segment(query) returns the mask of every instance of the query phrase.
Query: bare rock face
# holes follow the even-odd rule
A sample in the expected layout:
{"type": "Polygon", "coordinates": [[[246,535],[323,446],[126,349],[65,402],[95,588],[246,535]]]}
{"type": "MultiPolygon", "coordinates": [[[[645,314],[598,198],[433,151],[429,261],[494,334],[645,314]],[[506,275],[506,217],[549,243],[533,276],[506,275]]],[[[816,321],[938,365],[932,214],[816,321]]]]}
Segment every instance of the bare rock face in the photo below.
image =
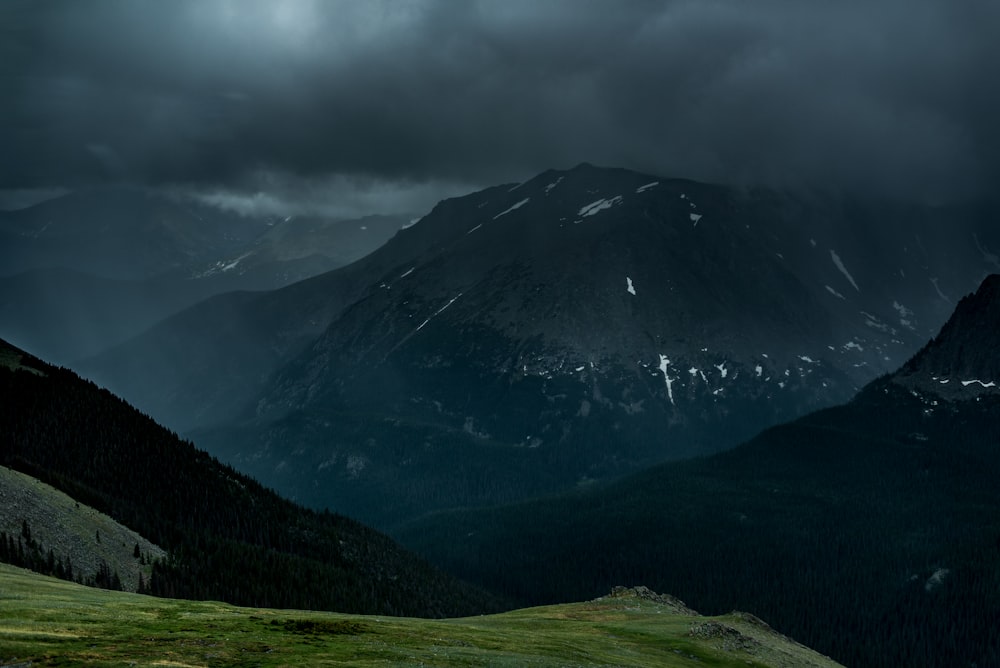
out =
{"type": "Polygon", "coordinates": [[[761,646],[760,641],[750,636],[745,635],[731,626],[715,621],[707,621],[692,625],[688,635],[695,638],[719,640],[721,647],[727,651],[754,651],[761,646]]]}
{"type": "Polygon", "coordinates": [[[96,360],[87,373],[261,481],[310,506],[334,508],[387,529],[434,510],[510,502],[626,475],[655,464],[725,450],[771,426],[847,400],[874,378],[895,369],[937,331],[954,308],[951,298],[972,289],[991,268],[1000,231],[988,215],[720,186],[585,165],[443,201],[372,254],[351,265],[271,293],[228,295],[179,315],[96,360]]]}
{"type": "Polygon", "coordinates": [[[939,334],[893,376],[893,381],[912,390],[950,400],[974,399],[985,394],[1000,394],[1000,357],[995,353],[1000,346],[1000,274],[992,274],[986,278],[975,292],[964,297],[957,306],[953,315],[942,328],[939,334]]]}
{"type": "Polygon", "coordinates": [[[634,587],[615,586],[609,594],[596,600],[605,601],[611,599],[621,599],[625,600],[634,599],[651,602],[667,607],[672,612],[685,615],[698,616],[698,612],[687,607],[684,602],[670,595],[657,593],[642,585],[634,587]]]}

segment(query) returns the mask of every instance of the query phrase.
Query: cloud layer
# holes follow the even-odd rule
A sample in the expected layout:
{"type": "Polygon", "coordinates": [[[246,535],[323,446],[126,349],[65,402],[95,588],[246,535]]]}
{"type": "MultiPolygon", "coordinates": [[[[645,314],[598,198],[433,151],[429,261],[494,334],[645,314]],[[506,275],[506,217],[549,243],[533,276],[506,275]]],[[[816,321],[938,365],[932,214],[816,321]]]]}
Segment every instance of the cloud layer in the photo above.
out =
{"type": "Polygon", "coordinates": [[[445,190],[527,178],[542,170],[585,161],[720,182],[819,186],[906,197],[956,198],[986,194],[1000,173],[1000,89],[993,80],[1000,61],[1000,4],[990,0],[674,0],[173,0],[9,1],[0,6],[0,84],[5,89],[0,114],[0,189],[56,187],[120,180],[252,193],[301,180],[309,184],[357,179],[407,192],[445,190]]]}

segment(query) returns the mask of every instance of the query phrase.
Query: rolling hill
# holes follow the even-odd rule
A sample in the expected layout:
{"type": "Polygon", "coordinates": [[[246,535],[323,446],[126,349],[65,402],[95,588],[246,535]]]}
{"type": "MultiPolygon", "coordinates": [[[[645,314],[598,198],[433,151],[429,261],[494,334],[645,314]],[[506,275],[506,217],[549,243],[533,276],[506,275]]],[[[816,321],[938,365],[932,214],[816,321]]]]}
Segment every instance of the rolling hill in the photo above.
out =
{"type": "Polygon", "coordinates": [[[253,608],[238,608],[215,602],[179,601],[88,589],[0,565],[0,638],[0,660],[6,665],[68,663],[293,666],[344,664],[355,666],[410,665],[439,666],[656,666],[681,668],[697,666],[779,668],[830,668],[840,665],[777,633],[755,616],[737,612],[714,618],[700,617],[670,597],[658,596],[642,588],[623,590],[590,602],[514,611],[498,615],[434,621],[253,608]]]}

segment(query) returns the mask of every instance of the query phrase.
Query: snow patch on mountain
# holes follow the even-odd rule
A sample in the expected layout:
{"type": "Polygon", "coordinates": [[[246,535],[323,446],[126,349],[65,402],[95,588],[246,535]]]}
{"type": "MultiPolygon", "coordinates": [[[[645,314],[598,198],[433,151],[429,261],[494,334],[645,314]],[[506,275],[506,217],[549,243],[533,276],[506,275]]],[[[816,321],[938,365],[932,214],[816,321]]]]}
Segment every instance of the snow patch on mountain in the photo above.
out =
{"type": "Polygon", "coordinates": [[[519,201],[502,212],[498,214],[493,217],[494,220],[509,213],[518,209],[526,204],[530,201],[530,197],[524,199],[519,201]]]}
{"type": "Polygon", "coordinates": [[[617,196],[607,199],[601,199],[584,206],[577,213],[582,217],[586,217],[594,215],[603,210],[608,209],[622,202],[622,196],[617,196]]]}
{"type": "Polygon", "coordinates": [[[912,319],[914,312],[895,300],[892,305],[899,315],[899,321],[901,325],[915,331],[912,319]]]}
{"type": "Polygon", "coordinates": [[[832,261],[840,272],[843,274],[855,289],[856,291],[860,292],[860,289],[852,276],[848,271],[838,254],[832,249],[830,251],[832,261]]]}
{"type": "Polygon", "coordinates": [[[435,317],[439,315],[456,301],[460,297],[463,295],[460,293],[454,297],[432,315],[425,320],[419,325],[415,331],[419,331],[435,317]]]}
{"type": "Polygon", "coordinates": [[[876,316],[864,311],[860,311],[861,314],[865,320],[865,324],[870,327],[884,333],[888,333],[892,330],[889,326],[882,322],[876,316]]]}
{"type": "Polygon", "coordinates": [[[666,355],[660,354],[659,357],[660,361],[659,365],[659,369],[663,374],[669,399],[672,405],[676,405],[674,399],[672,388],[672,384],[678,379],[669,377],[669,369],[670,361],[666,355]]]}
{"type": "Polygon", "coordinates": [[[692,367],[688,370],[689,374],[693,377],[700,377],[704,382],[708,382],[707,376],[705,375],[704,371],[696,367],[692,367]]]}
{"type": "Polygon", "coordinates": [[[552,189],[554,189],[562,181],[564,177],[560,176],[557,180],[549,184],[545,188],[545,194],[548,195],[552,189]]]}
{"type": "Polygon", "coordinates": [[[935,277],[929,279],[938,295],[941,299],[947,302],[951,302],[951,299],[944,294],[941,289],[939,285],[939,278],[935,277]]]}
{"type": "Polygon", "coordinates": [[[232,261],[227,263],[222,264],[220,270],[223,272],[231,271],[233,269],[239,264],[241,260],[247,256],[243,256],[239,257],[232,261]]]}
{"type": "Polygon", "coordinates": [[[973,238],[977,249],[982,255],[985,261],[1000,269],[1000,257],[992,252],[980,242],[978,235],[973,234],[973,238]]]}
{"type": "Polygon", "coordinates": [[[633,282],[631,278],[626,276],[627,285],[626,288],[628,292],[634,296],[636,293],[633,282]]]}
{"type": "Polygon", "coordinates": [[[702,215],[700,214],[694,213],[690,213],[689,216],[690,219],[693,223],[696,227],[698,223],[702,217],[702,215]]]}
{"type": "Polygon", "coordinates": [[[845,300],[846,298],[840,293],[829,285],[825,285],[826,290],[836,297],[845,300]]]}
{"type": "Polygon", "coordinates": [[[655,181],[643,185],[636,189],[635,193],[640,194],[658,185],[659,185],[659,181],[655,181]]]}
{"type": "Polygon", "coordinates": [[[239,265],[241,261],[254,254],[254,251],[251,250],[232,260],[225,260],[217,262],[207,270],[203,272],[193,274],[193,278],[205,278],[221,272],[228,272],[234,269],[239,265]]]}

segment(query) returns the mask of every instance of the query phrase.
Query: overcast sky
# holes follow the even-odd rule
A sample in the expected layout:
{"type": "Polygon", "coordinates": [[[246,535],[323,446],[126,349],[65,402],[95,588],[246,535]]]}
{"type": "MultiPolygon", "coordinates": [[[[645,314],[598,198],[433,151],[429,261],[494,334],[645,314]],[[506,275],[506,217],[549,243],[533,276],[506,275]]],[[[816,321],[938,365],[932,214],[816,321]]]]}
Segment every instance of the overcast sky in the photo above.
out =
{"type": "Polygon", "coordinates": [[[585,161],[675,176],[739,184],[828,187],[908,198],[956,199],[989,194],[1000,176],[1000,3],[995,0],[87,0],[0,0],[0,189],[9,197],[102,183],[131,182],[197,193],[219,204],[261,209],[351,207],[421,212],[439,198],[585,161]]]}

